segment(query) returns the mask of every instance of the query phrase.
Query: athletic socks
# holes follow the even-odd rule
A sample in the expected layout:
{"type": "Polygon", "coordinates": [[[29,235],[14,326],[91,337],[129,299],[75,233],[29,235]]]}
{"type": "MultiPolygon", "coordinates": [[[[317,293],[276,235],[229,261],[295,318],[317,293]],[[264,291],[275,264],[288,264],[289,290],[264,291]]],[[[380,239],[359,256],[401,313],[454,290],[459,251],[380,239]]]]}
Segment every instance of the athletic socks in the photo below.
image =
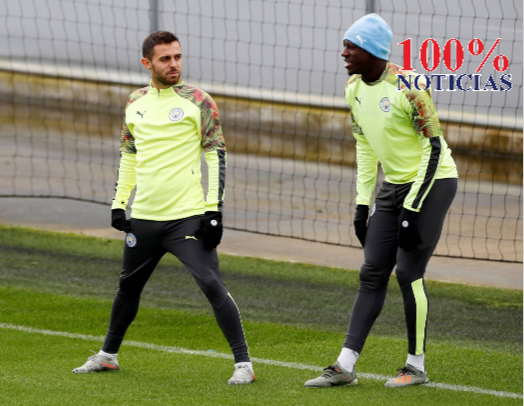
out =
{"type": "Polygon", "coordinates": [[[110,354],[101,350],[100,350],[98,354],[106,357],[112,359],[117,359],[117,355],[119,354],[110,354]]]}
{"type": "Polygon", "coordinates": [[[408,354],[407,360],[406,363],[412,366],[418,370],[425,373],[425,369],[424,362],[425,355],[424,354],[420,355],[414,355],[408,354]]]}
{"type": "Polygon", "coordinates": [[[341,352],[337,360],[340,364],[346,371],[351,372],[354,370],[354,366],[358,358],[359,354],[359,353],[348,348],[343,347],[341,352]]]}

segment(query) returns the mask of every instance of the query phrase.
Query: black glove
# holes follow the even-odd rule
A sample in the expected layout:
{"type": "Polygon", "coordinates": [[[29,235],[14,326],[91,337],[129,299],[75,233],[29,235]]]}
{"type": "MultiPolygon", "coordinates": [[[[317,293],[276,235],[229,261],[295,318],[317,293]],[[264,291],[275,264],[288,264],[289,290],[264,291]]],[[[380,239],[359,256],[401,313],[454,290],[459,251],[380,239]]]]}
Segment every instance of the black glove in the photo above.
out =
{"type": "Polygon", "coordinates": [[[112,209],[111,212],[111,226],[116,229],[120,231],[128,232],[130,228],[130,221],[126,219],[126,215],[125,210],[121,209],[112,209]]]}
{"type": "Polygon", "coordinates": [[[222,213],[215,211],[207,211],[201,219],[200,221],[199,228],[195,233],[195,235],[202,235],[204,243],[204,249],[211,250],[217,247],[220,243],[223,233],[222,213]]]}
{"type": "Polygon", "coordinates": [[[419,213],[403,208],[400,215],[399,220],[398,243],[399,247],[407,251],[413,251],[422,241],[418,228],[418,219],[419,213]]]}
{"type": "Polygon", "coordinates": [[[369,206],[365,205],[357,205],[353,223],[356,235],[362,246],[364,247],[367,230],[367,223],[369,211],[369,206]]]}

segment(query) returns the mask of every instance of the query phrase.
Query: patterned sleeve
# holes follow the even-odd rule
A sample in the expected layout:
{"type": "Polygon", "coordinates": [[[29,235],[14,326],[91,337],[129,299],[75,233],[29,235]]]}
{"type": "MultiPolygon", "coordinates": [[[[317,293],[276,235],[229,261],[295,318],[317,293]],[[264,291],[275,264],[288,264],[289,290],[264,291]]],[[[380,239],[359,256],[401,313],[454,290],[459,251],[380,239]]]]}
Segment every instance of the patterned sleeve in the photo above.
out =
{"type": "MultiPolygon", "coordinates": [[[[404,94],[409,104],[406,104],[405,109],[410,118],[413,128],[419,139],[423,138],[429,138],[442,135],[442,132],[437,112],[432,99],[430,86],[423,90],[418,90],[413,83],[410,89],[404,88],[404,94]]],[[[423,88],[427,86],[421,81],[418,87],[423,88]]]]}
{"type": "Polygon", "coordinates": [[[410,90],[404,88],[404,93],[409,104],[406,104],[406,112],[411,117],[412,126],[416,134],[422,149],[421,160],[417,175],[408,195],[406,197],[403,206],[412,211],[419,212],[426,197],[434,184],[436,174],[442,162],[445,150],[442,140],[442,132],[436,109],[432,100],[430,87],[426,87],[426,83],[421,83],[418,87],[425,87],[425,90],[419,90],[413,85],[410,90]]]}
{"type": "Polygon", "coordinates": [[[120,151],[123,152],[131,154],[136,154],[135,141],[135,140],[128,127],[126,123],[125,115],[124,117],[121,134],[121,138],[120,151]]]}
{"type": "Polygon", "coordinates": [[[128,98],[125,106],[124,113],[123,123],[121,133],[121,138],[120,151],[126,153],[132,154],[136,154],[135,141],[134,137],[132,133],[132,129],[128,127],[126,120],[126,112],[128,108],[133,102],[137,100],[143,96],[148,93],[148,88],[144,87],[132,93],[128,98]]]}
{"type": "MultiPolygon", "coordinates": [[[[113,198],[112,209],[126,209],[130,195],[136,183],[136,155],[135,140],[130,129],[127,124],[126,118],[126,114],[124,111],[124,116],[120,139],[120,159],[115,186],[115,193],[113,198]]],[[[126,112],[130,104],[147,93],[148,88],[143,88],[134,92],[128,97],[125,108],[126,112]]]]}
{"type": "Polygon", "coordinates": [[[224,203],[227,160],[225,141],[220,121],[218,109],[213,99],[207,94],[203,100],[201,106],[201,120],[202,146],[205,152],[205,157],[208,167],[208,191],[205,205],[207,211],[221,211],[224,203]]]}
{"type": "Polygon", "coordinates": [[[217,150],[225,150],[225,141],[220,121],[218,109],[214,101],[207,93],[201,104],[201,122],[202,142],[202,146],[206,152],[209,152],[217,150]]]}

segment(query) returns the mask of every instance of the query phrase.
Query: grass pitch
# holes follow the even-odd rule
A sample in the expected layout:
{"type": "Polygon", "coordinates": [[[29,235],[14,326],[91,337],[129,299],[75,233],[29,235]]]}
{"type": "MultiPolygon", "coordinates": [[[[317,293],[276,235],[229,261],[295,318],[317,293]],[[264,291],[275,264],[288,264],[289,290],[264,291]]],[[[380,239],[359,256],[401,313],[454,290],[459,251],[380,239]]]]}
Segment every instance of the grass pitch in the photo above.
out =
{"type": "Polygon", "coordinates": [[[194,405],[315,405],[344,402],[354,404],[495,405],[522,404],[522,292],[427,282],[430,305],[427,363],[429,377],[434,386],[394,389],[383,388],[383,377],[392,375],[405,361],[407,347],[401,296],[396,281],[392,278],[385,308],[374,327],[357,365],[359,386],[316,390],[303,388],[303,383],[335,360],[341,348],[351,307],[357,292],[358,273],[353,271],[240,257],[220,256],[221,266],[228,287],[240,308],[257,378],[254,385],[230,387],[226,383],[232,372],[232,360],[219,357],[230,353],[227,343],[218,329],[209,305],[187,271],[174,259],[165,257],[143,292],[141,310],[129,330],[119,356],[121,372],[75,376],[70,371],[84,362],[92,350],[98,351],[108,323],[112,299],[117,286],[121,263],[122,242],[118,241],[0,226],[0,347],[3,351],[0,361],[0,404],[11,405],[194,405]],[[180,348],[197,352],[181,352],[180,348]]]}

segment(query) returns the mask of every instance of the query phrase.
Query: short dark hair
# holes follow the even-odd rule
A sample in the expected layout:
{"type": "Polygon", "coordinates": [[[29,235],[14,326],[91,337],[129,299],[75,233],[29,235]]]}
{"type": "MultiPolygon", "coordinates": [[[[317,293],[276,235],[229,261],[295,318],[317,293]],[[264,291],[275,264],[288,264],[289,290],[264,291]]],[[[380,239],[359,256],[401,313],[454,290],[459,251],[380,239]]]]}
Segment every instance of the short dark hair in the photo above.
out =
{"type": "Polygon", "coordinates": [[[143,41],[142,48],[142,53],[144,58],[151,60],[153,56],[154,50],[155,45],[162,44],[169,44],[176,41],[180,43],[178,37],[172,33],[167,31],[158,30],[153,32],[143,41]]]}

